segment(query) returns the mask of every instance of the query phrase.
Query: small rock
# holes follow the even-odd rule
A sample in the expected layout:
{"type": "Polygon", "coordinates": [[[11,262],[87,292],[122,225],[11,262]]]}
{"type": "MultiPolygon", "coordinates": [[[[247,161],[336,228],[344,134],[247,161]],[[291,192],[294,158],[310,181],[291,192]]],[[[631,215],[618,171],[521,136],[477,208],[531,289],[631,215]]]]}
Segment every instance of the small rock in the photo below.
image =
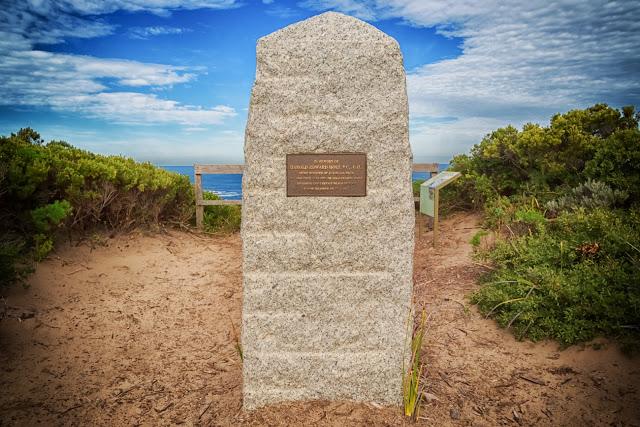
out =
{"type": "Polygon", "coordinates": [[[453,420],[457,420],[460,419],[460,412],[459,408],[455,407],[450,409],[450,416],[453,420]]]}
{"type": "Polygon", "coordinates": [[[22,320],[30,319],[34,317],[35,317],[35,312],[31,311],[24,311],[20,314],[19,318],[22,320]]]}
{"type": "Polygon", "coordinates": [[[435,395],[431,393],[425,392],[424,391],[423,396],[426,402],[440,401],[439,400],[439,398],[435,395]]]}

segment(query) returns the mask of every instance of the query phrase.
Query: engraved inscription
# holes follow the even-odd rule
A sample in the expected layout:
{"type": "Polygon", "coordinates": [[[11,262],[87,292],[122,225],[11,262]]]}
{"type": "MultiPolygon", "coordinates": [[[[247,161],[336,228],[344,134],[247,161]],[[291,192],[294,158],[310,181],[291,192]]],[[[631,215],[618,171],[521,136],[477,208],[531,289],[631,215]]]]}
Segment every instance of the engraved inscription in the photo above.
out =
{"type": "Polygon", "coordinates": [[[366,153],[329,153],[325,154],[287,154],[287,197],[306,196],[334,196],[351,197],[366,196],[367,166],[366,153]]]}

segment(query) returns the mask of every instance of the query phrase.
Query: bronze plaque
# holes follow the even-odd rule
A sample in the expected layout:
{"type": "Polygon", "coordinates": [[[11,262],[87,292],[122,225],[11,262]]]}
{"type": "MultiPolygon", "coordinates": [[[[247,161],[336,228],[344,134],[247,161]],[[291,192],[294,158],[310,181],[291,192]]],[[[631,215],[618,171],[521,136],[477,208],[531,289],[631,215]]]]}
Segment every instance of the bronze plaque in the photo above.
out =
{"type": "Polygon", "coordinates": [[[287,154],[286,160],[287,176],[287,197],[308,196],[324,196],[357,197],[366,196],[367,174],[367,158],[365,153],[329,153],[325,154],[287,154]]]}

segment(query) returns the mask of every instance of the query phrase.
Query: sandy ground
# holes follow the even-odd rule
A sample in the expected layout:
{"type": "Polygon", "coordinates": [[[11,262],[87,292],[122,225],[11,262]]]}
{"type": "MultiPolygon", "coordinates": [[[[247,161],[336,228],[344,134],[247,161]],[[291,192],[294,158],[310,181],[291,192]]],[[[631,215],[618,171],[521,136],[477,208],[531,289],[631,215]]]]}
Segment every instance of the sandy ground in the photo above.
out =
{"type": "MultiPolygon", "coordinates": [[[[279,405],[244,414],[241,409],[241,362],[236,348],[241,312],[241,249],[239,236],[209,237],[173,231],[160,234],[131,234],[62,248],[39,266],[27,289],[12,288],[5,297],[3,310],[12,317],[0,321],[0,425],[323,425],[346,426],[407,424],[399,409],[344,402],[311,402],[279,405]]],[[[481,426],[508,425],[640,425],[640,358],[627,359],[609,342],[560,350],[555,343],[517,342],[512,335],[481,316],[465,297],[477,287],[476,280],[484,268],[472,262],[469,241],[479,226],[476,216],[455,216],[444,221],[440,248],[431,249],[429,232],[417,237],[415,257],[415,302],[430,313],[428,334],[422,350],[427,363],[424,381],[430,400],[424,403],[418,425],[465,425],[481,426]]]]}

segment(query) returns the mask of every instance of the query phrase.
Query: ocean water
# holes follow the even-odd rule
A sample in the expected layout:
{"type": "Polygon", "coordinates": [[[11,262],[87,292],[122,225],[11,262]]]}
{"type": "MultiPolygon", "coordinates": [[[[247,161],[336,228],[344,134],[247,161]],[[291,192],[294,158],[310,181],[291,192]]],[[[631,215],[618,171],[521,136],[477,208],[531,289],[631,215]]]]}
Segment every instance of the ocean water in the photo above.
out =
{"type": "MultiPolygon", "coordinates": [[[[221,198],[229,200],[240,200],[242,196],[242,174],[207,174],[202,176],[203,189],[218,194],[221,198]]],[[[194,183],[194,170],[193,166],[158,166],[166,170],[179,173],[188,176],[191,182],[194,183]]],[[[427,178],[427,172],[413,172],[413,181],[427,178]]],[[[449,164],[439,164],[440,170],[441,171],[447,168],[449,164]]]]}

